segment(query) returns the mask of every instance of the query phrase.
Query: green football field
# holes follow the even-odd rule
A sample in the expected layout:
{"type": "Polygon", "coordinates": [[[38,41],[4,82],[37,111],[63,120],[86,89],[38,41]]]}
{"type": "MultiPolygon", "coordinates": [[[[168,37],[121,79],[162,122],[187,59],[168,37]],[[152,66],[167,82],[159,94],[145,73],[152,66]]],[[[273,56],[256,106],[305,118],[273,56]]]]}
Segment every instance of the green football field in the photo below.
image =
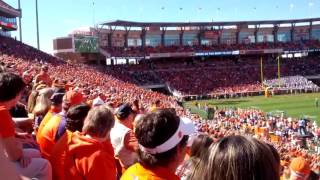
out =
{"type": "Polygon", "coordinates": [[[277,95],[269,98],[265,98],[264,96],[249,97],[232,99],[222,100],[212,100],[190,101],[184,103],[184,107],[190,109],[194,113],[200,114],[202,117],[206,117],[206,113],[203,108],[206,103],[210,107],[216,106],[221,108],[222,107],[257,108],[262,110],[266,112],[271,112],[275,114],[279,114],[282,112],[289,116],[298,118],[305,117],[317,121],[318,125],[320,125],[320,107],[317,108],[315,105],[315,99],[318,98],[320,103],[320,93],[311,93],[309,94],[285,95],[277,95]],[[200,103],[201,109],[195,106],[196,102],[200,103]]]}

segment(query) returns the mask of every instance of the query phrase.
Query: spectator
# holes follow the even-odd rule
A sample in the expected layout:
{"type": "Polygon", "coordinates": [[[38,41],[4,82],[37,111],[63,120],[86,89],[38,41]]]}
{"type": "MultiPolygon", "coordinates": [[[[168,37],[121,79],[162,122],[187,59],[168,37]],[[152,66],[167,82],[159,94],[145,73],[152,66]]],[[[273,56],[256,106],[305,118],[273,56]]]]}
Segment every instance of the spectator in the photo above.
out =
{"type": "Polygon", "coordinates": [[[84,120],[89,112],[90,108],[89,106],[84,104],[80,104],[72,107],[68,110],[67,114],[66,127],[66,132],[57,142],[54,146],[51,157],[50,156],[50,161],[53,167],[53,179],[57,180],[61,180],[65,179],[64,175],[67,170],[64,167],[65,160],[68,143],[72,142],[71,141],[72,135],[73,132],[77,131],[81,132],[83,125],[84,120]]]}
{"type": "Polygon", "coordinates": [[[224,138],[223,138],[218,142],[212,145],[209,150],[209,158],[206,160],[207,156],[203,156],[201,160],[194,170],[193,175],[191,179],[195,179],[200,180],[204,179],[209,180],[226,180],[231,179],[236,180],[240,179],[251,180],[259,179],[260,180],[280,180],[280,158],[276,150],[272,146],[262,142],[253,138],[242,136],[229,136],[224,138]]]}
{"type": "Polygon", "coordinates": [[[103,106],[99,106],[90,110],[84,122],[84,125],[82,129],[82,133],[76,132],[72,135],[71,141],[68,145],[68,151],[66,157],[65,169],[68,169],[68,171],[65,175],[65,179],[74,179],[72,180],[81,179],[116,179],[116,169],[113,149],[110,140],[110,131],[114,124],[114,118],[112,112],[108,109],[103,106]]]}
{"type": "Polygon", "coordinates": [[[42,81],[45,84],[50,87],[52,83],[52,81],[49,75],[48,74],[48,66],[43,66],[42,65],[41,70],[39,74],[35,76],[35,83],[38,83],[42,81]]]}
{"type": "Polygon", "coordinates": [[[189,135],[194,133],[194,127],[191,121],[184,118],[179,118],[173,111],[167,110],[160,110],[153,113],[146,114],[141,121],[138,121],[136,125],[135,134],[138,140],[140,149],[138,150],[139,162],[130,167],[123,175],[121,179],[125,180],[134,179],[167,179],[174,180],[180,178],[174,174],[178,166],[184,159],[186,152],[186,147],[189,135]]]}
{"type": "Polygon", "coordinates": [[[46,88],[40,91],[36,101],[36,104],[33,110],[34,118],[35,118],[34,129],[37,130],[41,122],[49,110],[51,106],[51,104],[50,97],[51,97],[53,93],[53,89],[49,88],[46,88]]]}
{"type": "Polygon", "coordinates": [[[300,119],[298,122],[299,129],[298,130],[299,134],[302,135],[306,135],[307,131],[306,133],[306,120],[304,119],[300,119]]]}
{"type": "Polygon", "coordinates": [[[133,122],[135,115],[130,105],[128,104],[122,104],[117,110],[115,116],[116,122],[115,120],[115,125],[111,130],[110,134],[111,140],[111,142],[114,148],[115,154],[115,156],[119,161],[122,167],[122,168],[126,169],[137,161],[137,157],[136,150],[138,149],[138,145],[137,140],[133,132],[133,122]]]}
{"type": "Polygon", "coordinates": [[[51,167],[50,163],[46,160],[41,158],[40,154],[37,150],[31,149],[23,149],[15,137],[15,127],[9,112],[10,108],[15,106],[18,101],[25,86],[25,84],[22,79],[17,75],[10,73],[0,73],[0,112],[1,122],[0,131],[0,135],[3,139],[2,143],[7,154],[9,159],[15,163],[17,171],[21,174],[27,177],[31,178],[46,179],[44,180],[51,179],[51,167]]]}
{"type": "Polygon", "coordinates": [[[67,112],[69,108],[75,105],[81,104],[84,100],[82,94],[76,91],[71,90],[73,91],[69,91],[63,96],[62,111],[51,118],[43,128],[40,135],[37,137],[41,138],[37,139],[40,146],[40,148],[41,152],[44,157],[49,158],[51,154],[52,149],[54,145],[60,138],[65,132],[66,116],[67,112]]]}
{"type": "Polygon", "coordinates": [[[160,107],[161,109],[161,102],[158,98],[155,102],[153,102],[149,110],[151,112],[153,112],[159,109],[160,107]]]}
{"type": "Polygon", "coordinates": [[[297,157],[292,160],[290,166],[290,180],[306,180],[308,178],[311,171],[310,164],[302,157],[297,157]]]}
{"type": "Polygon", "coordinates": [[[190,158],[185,161],[178,169],[176,173],[181,179],[182,180],[190,179],[192,175],[192,171],[199,162],[200,161],[202,156],[206,159],[208,158],[208,150],[211,144],[213,143],[213,139],[209,137],[210,136],[203,134],[199,134],[201,135],[191,135],[189,138],[189,142],[187,143],[191,142],[192,143],[190,151],[190,158]]]}
{"type": "Polygon", "coordinates": [[[41,139],[42,133],[41,133],[43,129],[50,119],[58,113],[61,112],[62,108],[62,102],[64,94],[65,93],[59,92],[61,93],[57,92],[50,97],[51,102],[51,106],[49,110],[45,116],[43,118],[36,132],[36,139],[39,144],[38,139],[41,139]]]}

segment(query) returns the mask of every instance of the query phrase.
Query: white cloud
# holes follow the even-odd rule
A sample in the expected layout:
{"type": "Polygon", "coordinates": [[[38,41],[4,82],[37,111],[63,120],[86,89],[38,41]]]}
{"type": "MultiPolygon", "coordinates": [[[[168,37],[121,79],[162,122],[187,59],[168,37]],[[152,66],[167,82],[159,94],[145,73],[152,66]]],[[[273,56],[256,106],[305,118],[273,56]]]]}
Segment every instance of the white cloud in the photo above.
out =
{"type": "Polygon", "coordinates": [[[290,5],[290,9],[293,9],[295,5],[292,3],[290,5]]]}
{"type": "Polygon", "coordinates": [[[308,3],[309,7],[311,7],[315,4],[312,2],[310,2],[308,3]]]}

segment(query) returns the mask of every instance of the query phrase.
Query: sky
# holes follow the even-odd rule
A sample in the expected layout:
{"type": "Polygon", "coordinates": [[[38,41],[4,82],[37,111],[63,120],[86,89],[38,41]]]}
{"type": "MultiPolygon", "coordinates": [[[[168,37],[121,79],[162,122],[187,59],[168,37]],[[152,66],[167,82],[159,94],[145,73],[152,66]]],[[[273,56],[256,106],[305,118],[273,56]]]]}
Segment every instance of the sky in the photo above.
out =
{"type": "MultiPolygon", "coordinates": [[[[53,39],[57,37],[64,37],[76,29],[87,27],[92,27],[96,24],[101,22],[114,20],[145,21],[149,21],[189,22],[199,21],[203,22],[208,21],[235,21],[258,20],[269,20],[286,19],[307,18],[320,17],[320,0],[38,0],[39,17],[40,49],[49,53],[53,53],[53,39]]],[[[22,30],[23,42],[33,46],[37,48],[36,29],[36,21],[35,0],[21,0],[22,18],[22,30]]],[[[3,0],[14,8],[18,8],[18,0],[3,0]]],[[[19,32],[12,32],[12,36],[19,38],[19,32]]]]}

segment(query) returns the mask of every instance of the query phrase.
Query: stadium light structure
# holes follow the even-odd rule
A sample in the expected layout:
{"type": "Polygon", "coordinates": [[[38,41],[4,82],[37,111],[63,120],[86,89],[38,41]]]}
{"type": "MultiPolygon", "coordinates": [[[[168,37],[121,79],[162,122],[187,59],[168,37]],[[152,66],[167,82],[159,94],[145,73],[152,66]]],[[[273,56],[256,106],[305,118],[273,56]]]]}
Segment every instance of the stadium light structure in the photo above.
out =
{"type": "Polygon", "coordinates": [[[22,28],[21,23],[22,13],[20,0],[18,0],[18,8],[20,12],[19,23],[19,39],[21,43],[22,41],[22,28]]]}
{"type": "Polygon", "coordinates": [[[37,36],[37,49],[40,49],[39,34],[39,29],[38,14],[38,0],[35,0],[36,6],[36,22],[37,36]]]}
{"type": "Polygon", "coordinates": [[[92,0],[92,17],[93,27],[95,24],[95,2],[96,1],[92,0]]]}
{"type": "Polygon", "coordinates": [[[278,70],[278,85],[280,89],[281,85],[281,75],[280,74],[281,72],[280,67],[281,69],[280,64],[280,55],[277,56],[278,70]]]}

